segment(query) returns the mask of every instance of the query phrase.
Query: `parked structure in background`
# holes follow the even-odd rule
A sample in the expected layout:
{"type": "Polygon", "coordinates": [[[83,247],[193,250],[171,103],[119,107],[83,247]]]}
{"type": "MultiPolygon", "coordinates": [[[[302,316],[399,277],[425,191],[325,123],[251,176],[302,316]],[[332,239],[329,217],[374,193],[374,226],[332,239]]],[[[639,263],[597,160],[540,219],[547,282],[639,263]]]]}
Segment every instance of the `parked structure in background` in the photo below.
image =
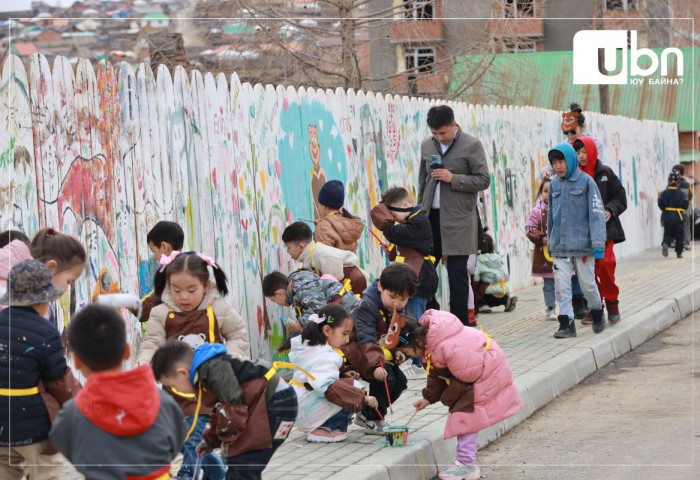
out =
{"type": "Polygon", "coordinates": [[[693,46],[700,38],[692,37],[692,18],[700,21],[700,4],[691,0],[478,0],[467,2],[456,0],[372,0],[370,10],[375,13],[397,4],[403,5],[407,14],[396,13],[389,28],[370,30],[371,50],[371,69],[368,76],[377,80],[369,85],[371,89],[413,95],[436,95],[452,99],[454,91],[449,88],[454,81],[471,86],[491,64],[480,57],[479,63],[455,72],[455,56],[556,51],[571,51],[574,34],[578,31],[594,28],[593,18],[598,17],[596,13],[602,11],[601,29],[636,29],[639,33],[639,47],[693,46]]]}

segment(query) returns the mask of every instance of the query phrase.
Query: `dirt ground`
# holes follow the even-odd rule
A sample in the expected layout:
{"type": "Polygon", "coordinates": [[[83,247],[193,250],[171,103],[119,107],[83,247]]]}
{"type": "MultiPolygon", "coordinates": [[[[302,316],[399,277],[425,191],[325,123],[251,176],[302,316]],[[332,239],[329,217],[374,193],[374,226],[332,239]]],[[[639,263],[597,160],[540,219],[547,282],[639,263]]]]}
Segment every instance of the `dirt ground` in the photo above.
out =
{"type": "Polygon", "coordinates": [[[697,440],[700,430],[700,419],[693,414],[700,409],[700,390],[694,388],[700,369],[700,355],[695,355],[700,345],[694,326],[695,314],[682,320],[629,354],[615,361],[537,412],[527,420],[477,454],[477,462],[486,480],[507,479],[629,479],[640,480],[653,479],[700,480],[700,444],[697,440]]]}

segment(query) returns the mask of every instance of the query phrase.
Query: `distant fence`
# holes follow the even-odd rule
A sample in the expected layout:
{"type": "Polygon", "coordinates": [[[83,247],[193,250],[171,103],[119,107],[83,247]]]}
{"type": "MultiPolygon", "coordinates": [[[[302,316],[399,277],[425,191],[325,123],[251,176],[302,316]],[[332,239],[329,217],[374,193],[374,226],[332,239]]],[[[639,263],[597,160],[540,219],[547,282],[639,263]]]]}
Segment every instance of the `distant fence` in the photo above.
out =
{"type": "MultiPolygon", "coordinates": [[[[200,250],[216,257],[232,283],[230,300],[248,322],[254,357],[270,357],[270,346],[282,340],[281,308],[265,305],[261,290],[261,276],[275,268],[289,273],[294,267],[281,242],[281,232],[290,221],[313,218],[312,184],[336,178],[346,183],[346,208],[369,222],[369,211],[389,185],[404,185],[416,196],[420,142],[428,133],[424,117],[435,101],[352,91],[326,91],[241,84],[237,76],[190,73],[179,67],[172,73],[161,65],[155,75],[148,66],[97,64],[81,59],[75,67],[59,56],[51,68],[44,56],[34,54],[26,71],[17,56],[6,57],[2,71],[0,116],[7,126],[0,131],[0,228],[19,228],[31,236],[42,226],[52,226],[78,237],[88,247],[90,270],[60,302],[59,317],[65,327],[71,312],[107,291],[149,292],[155,264],[146,245],[146,233],[159,219],[177,220],[186,230],[186,249],[200,250]]],[[[534,108],[507,108],[451,103],[461,128],[483,141],[493,182],[485,193],[485,215],[499,250],[506,256],[514,289],[530,285],[529,243],[522,232],[549,146],[562,141],[559,112],[534,108]]],[[[642,251],[661,241],[655,195],[679,156],[676,124],[587,114],[590,131],[604,142],[606,162],[617,172],[627,190],[629,209],[622,217],[628,241],[616,248],[620,256],[642,251]]],[[[357,253],[364,268],[376,277],[387,262],[374,238],[365,231],[357,253]]],[[[137,320],[126,318],[134,348],[142,336],[137,320]]]]}

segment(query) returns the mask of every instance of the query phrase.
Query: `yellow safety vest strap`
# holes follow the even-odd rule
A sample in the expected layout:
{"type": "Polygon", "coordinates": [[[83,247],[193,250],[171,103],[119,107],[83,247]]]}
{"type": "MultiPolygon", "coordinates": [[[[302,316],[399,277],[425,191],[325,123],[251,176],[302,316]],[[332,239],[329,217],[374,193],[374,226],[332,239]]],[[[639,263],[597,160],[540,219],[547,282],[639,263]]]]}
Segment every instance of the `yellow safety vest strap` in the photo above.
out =
{"type": "Polygon", "coordinates": [[[666,207],[665,210],[670,211],[674,211],[678,212],[680,219],[683,220],[683,218],[682,213],[686,210],[679,208],[666,207]]]}
{"type": "Polygon", "coordinates": [[[272,366],[267,372],[264,376],[268,382],[274,375],[278,369],[284,368],[297,369],[305,373],[310,380],[315,380],[314,376],[304,369],[292,363],[279,361],[274,361],[272,366]]]}
{"type": "Polygon", "coordinates": [[[436,259],[434,256],[430,255],[424,257],[424,260],[428,260],[432,263],[435,263],[436,259]]]}
{"type": "Polygon", "coordinates": [[[186,435],[185,442],[186,442],[194,430],[197,424],[198,417],[201,406],[202,388],[200,382],[198,382],[197,404],[193,420],[191,425],[186,435]]]}
{"type": "Polygon", "coordinates": [[[145,301],[148,298],[153,295],[154,291],[154,289],[153,289],[143,297],[141,298],[141,302],[145,301]]]}
{"type": "Polygon", "coordinates": [[[193,393],[187,393],[181,392],[174,387],[171,386],[170,389],[172,393],[178,396],[185,398],[194,398],[196,395],[193,393]]]}
{"type": "Polygon", "coordinates": [[[338,295],[342,297],[345,293],[352,291],[352,287],[350,279],[346,278],[343,283],[343,287],[338,294],[338,295]]]}
{"type": "Polygon", "coordinates": [[[384,359],[387,361],[391,361],[394,359],[393,354],[390,350],[382,346],[379,348],[381,348],[384,354],[384,359]]]}
{"type": "Polygon", "coordinates": [[[7,396],[11,397],[20,396],[27,396],[39,394],[39,390],[37,386],[33,387],[20,389],[11,389],[13,388],[5,389],[6,388],[0,389],[0,396],[7,396]]]}
{"type": "Polygon", "coordinates": [[[500,286],[502,290],[504,295],[508,294],[507,293],[506,286],[506,281],[504,277],[500,282],[494,283],[489,283],[489,286],[500,286]]]}
{"type": "Polygon", "coordinates": [[[293,380],[289,380],[288,383],[295,386],[305,387],[305,384],[292,379],[293,380]]]}
{"type": "Polygon", "coordinates": [[[215,332],[215,317],[214,315],[212,306],[210,305],[207,309],[207,314],[209,322],[209,335],[210,343],[216,343],[215,332]]]}

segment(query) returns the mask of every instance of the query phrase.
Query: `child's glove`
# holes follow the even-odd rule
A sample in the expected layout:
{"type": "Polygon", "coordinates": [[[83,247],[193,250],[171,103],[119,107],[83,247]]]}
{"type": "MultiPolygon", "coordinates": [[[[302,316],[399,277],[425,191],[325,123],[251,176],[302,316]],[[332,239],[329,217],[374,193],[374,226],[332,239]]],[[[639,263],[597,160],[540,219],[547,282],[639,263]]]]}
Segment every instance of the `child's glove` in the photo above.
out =
{"type": "Polygon", "coordinates": [[[594,247],[593,250],[594,257],[596,260],[605,258],[604,257],[604,248],[602,247],[594,247]]]}
{"type": "Polygon", "coordinates": [[[210,455],[213,451],[214,447],[210,445],[204,440],[202,440],[196,447],[195,449],[197,453],[201,456],[205,456],[210,455]]]}

